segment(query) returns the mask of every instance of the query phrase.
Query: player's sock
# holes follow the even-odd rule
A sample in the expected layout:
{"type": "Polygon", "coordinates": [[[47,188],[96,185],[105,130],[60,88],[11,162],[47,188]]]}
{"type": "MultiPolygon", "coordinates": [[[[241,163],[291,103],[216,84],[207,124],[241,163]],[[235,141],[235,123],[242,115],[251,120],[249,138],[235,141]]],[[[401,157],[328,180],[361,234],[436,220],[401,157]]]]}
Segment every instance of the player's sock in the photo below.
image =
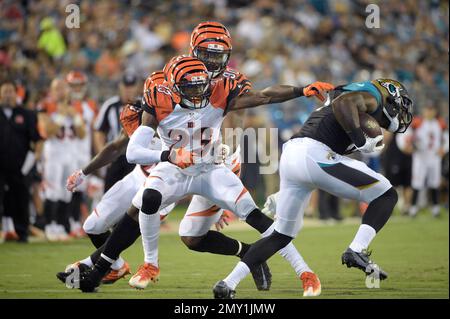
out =
{"type": "Polygon", "coordinates": [[[437,189],[431,189],[431,200],[433,204],[432,211],[432,215],[434,216],[438,216],[440,212],[439,199],[439,190],[437,189]]]}
{"type": "Polygon", "coordinates": [[[97,248],[97,250],[92,253],[89,258],[90,258],[93,263],[95,264],[98,260],[100,258],[101,254],[103,251],[106,245],[106,243],[103,244],[103,245],[97,248]]]}
{"type": "Polygon", "coordinates": [[[281,234],[275,231],[274,231],[268,236],[263,238],[252,244],[250,248],[245,255],[232,272],[224,281],[233,289],[234,289],[241,280],[256,266],[262,263],[268,259],[279,250],[287,245],[292,239],[291,237],[281,234]]]}
{"type": "Polygon", "coordinates": [[[119,270],[124,264],[125,262],[123,258],[119,256],[119,258],[111,265],[111,269],[115,270],[119,270]]]}
{"type": "Polygon", "coordinates": [[[396,191],[392,186],[390,189],[374,200],[370,202],[365,213],[362,218],[362,223],[371,226],[378,233],[391,216],[393,210],[398,200],[398,196],[396,191]]]}
{"type": "Polygon", "coordinates": [[[288,244],[283,248],[278,251],[279,254],[288,261],[297,274],[297,276],[299,276],[304,272],[313,272],[304,260],[292,242],[288,244]]]}
{"type": "Polygon", "coordinates": [[[232,271],[224,280],[229,287],[234,290],[239,283],[241,281],[250,273],[250,269],[249,268],[244,262],[240,261],[235,267],[232,271]]]}
{"type": "Polygon", "coordinates": [[[94,264],[91,258],[91,256],[88,256],[88,257],[80,261],[80,263],[81,263],[89,267],[90,268],[94,266],[94,264]]]}
{"type": "Polygon", "coordinates": [[[262,234],[267,231],[272,224],[273,224],[273,220],[267,216],[262,213],[258,208],[256,208],[247,216],[245,222],[258,231],[262,234]]]}
{"type": "Polygon", "coordinates": [[[12,232],[15,231],[14,225],[13,218],[8,216],[3,216],[2,219],[2,228],[4,233],[8,232],[12,232]]]}
{"type": "Polygon", "coordinates": [[[101,247],[106,241],[110,235],[112,233],[109,231],[106,232],[101,234],[91,234],[87,233],[87,234],[89,237],[94,246],[97,248],[101,247]]]}
{"type": "Polygon", "coordinates": [[[349,247],[354,251],[360,253],[362,250],[367,249],[370,243],[376,235],[376,232],[374,228],[368,225],[364,224],[360,225],[360,226],[358,231],[349,247]]]}
{"type": "Polygon", "coordinates": [[[63,226],[65,231],[70,234],[70,228],[69,215],[70,213],[69,208],[70,204],[63,201],[58,201],[58,209],[57,213],[58,213],[57,223],[63,226]]]}
{"type": "MultiPolygon", "coordinates": [[[[292,242],[291,242],[283,248],[278,251],[278,252],[283,258],[287,260],[295,271],[298,277],[304,272],[306,271],[313,272],[307,264],[292,242]]],[[[273,223],[265,232],[260,235],[263,237],[267,237],[273,233],[275,224],[273,223]]]]}
{"type": "Polygon", "coordinates": [[[414,216],[413,217],[417,215],[418,211],[418,207],[416,205],[412,205],[409,210],[409,212],[408,212],[410,216],[414,216]]]}
{"type": "Polygon", "coordinates": [[[132,245],[140,235],[139,226],[138,222],[137,222],[127,214],[126,213],[122,219],[119,222],[115,228],[106,242],[103,254],[104,255],[115,261],[119,257],[120,253],[132,245]]]}
{"type": "Polygon", "coordinates": [[[200,252],[207,252],[215,254],[226,255],[235,255],[242,258],[249,249],[250,245],[238,241],[225,235],[221,232],[210,230],[204,236],[200,237],[182,237],[182,241],[186,244],[189,249],[200,252]]]}
{"type": "Polygon", "coordinates": [[[142,236],[142,242],[144,250],[144,261],[158,267],[158,245],[160,225],[160,217],[158,213],[152,214],[147,214],[140,211],[139,214],[139,225],[142,236]]]}
{"type": "Polygon", "coordinates": [[[434,216],[438,216],[440,213],[440,206],[438,205],[433,205],[432,210],[432,215],[434,216]]]}

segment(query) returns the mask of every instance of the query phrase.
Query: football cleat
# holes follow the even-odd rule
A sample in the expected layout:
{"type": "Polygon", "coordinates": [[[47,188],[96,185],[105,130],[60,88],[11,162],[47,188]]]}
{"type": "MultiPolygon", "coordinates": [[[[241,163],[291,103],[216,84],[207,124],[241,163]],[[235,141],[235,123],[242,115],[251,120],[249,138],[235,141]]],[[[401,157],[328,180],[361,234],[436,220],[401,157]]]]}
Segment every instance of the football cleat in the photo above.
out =
{"type": "Polygon", "coordinates": [[[16,241],[20,240],[18,234],[14,231],[7,231],[9,232],[5,232],[3,236],[5,242],[16,241]]]}
{"type": "Polygon", "coordinates": [[[135,274],[130,278],[129,283],[130,286],[137,289],[145,289],[148,285],[150,282],[155,283],[159,280],[160,269],[152,264],[146,263],[145,264],[140,266],[135,274]]]}
{"type": "Polygon", "coordinates": [[[227,285],[225,281],[219,281],[214,285],[213,290],[213,294],[215,299],[234,299],[236,292],[227,285]]]}
{"type": "Polygon", "coordinates": [[[131,273],[130,270],[129,264],[125,261],[124,263],[120,269],[116,270],[111,270],[107,275],[103,277],[102,282],[102,284],[112,284],[116,282],[118,280],[125,277],[127,275],[131,273]]]}
{"type": "Polygon", "coordinates": [[[100,285],[103,276],[102,275],[96,268],[94,268],[80,274],[79,286],[77,288],[81,290],[82,292],[86,293],[97,292],[98,288],[100,285]]]}
{"type": "Polygon", "coordinates": [[[309,272],[303,272],[300,277],[301,280],[303,284],[303,291],[304,289],[303,296],[306,297],[310,297],[319,296],[321,293],[321,285],[320,281],[318,277],[315,273],[309,272]]]}
{"type": "Polygon", "coordinates": [[[265,291],[270,290],[271,285],[272,281],[272,275],[269,268],[267,264],[267,262],[264,262],[250,270],[253,277],[256,286],[258,290],[262,291],[263,290],[265,291]]]}
{"type": "Polygon", "coordinates": [[[361,270],[367,274],[365,275],[370,275],[374,274],[378,275],[379,279],[382,280],[386,279],[389,275],[379,267],[379,266],[369,259],[371,252],[364,250],[362,252],[358,253],[354,251],[349,247],[343,254],[341,258],[342,260],[342,264],[346,264],[348,268],[355,267],[361,270]]]}
{"type": "Polygon", "coordinates": [[[67,279],[74,271],[74,269],[78,268],[79,272],[79,274],[87,272],[90,268],[86,265],[79,262],[74,262],[76,263],[70,264],[65,268],[64,272],[59,272],[55,275],[59,280],[69,288],[74,288],[74,286],[68,285],[67,284],[67,279]]]}

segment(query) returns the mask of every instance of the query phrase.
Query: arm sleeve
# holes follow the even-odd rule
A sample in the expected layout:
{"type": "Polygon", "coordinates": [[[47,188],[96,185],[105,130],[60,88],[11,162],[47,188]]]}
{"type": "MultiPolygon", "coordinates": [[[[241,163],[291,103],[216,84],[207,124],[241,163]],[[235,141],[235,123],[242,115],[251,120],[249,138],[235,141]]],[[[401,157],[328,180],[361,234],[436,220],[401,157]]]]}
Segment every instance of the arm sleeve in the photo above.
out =
{"type": "Polygon", "coordinates": [[[149,149],[152,140],[155,132],[152,128],[145,126],[139,126],[130,138],[127,148],[126,153],[126,157],[128,162],[133,164],[148,165],[160,162],[161,160],[161,156],[163,152],[160,150],[153,150],[149,149]]]}

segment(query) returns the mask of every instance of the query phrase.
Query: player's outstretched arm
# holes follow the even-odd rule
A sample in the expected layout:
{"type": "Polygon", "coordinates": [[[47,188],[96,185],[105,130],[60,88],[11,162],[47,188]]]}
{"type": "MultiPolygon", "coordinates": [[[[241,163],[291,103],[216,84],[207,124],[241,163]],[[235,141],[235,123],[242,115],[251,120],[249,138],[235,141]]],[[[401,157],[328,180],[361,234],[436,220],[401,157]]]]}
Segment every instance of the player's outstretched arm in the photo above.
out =
{"type": "Polygon", "coordinates": [[[82,184],[86,176],[89,175],[96,170],[101,168],[111,163],[117,159],[121,155],[125,153],[126,147],[129,139],[126,133],[122,130],[120,135],[113,141],[107,144],[83,169],[79,169],[71,174],[68,178],[66,182],[66,188],[71,192],[75,191],[78,186],[82,184]]]}
{"type": "Polygon", "coordinates": [[[370,113],[375,111],[377,107],[377,101],[371,94],[364,92],[358,92],[356,93],[348,93],[340,96],[332,102],[332,108],[335,115],[336,119],[358,149],[363,152],[369,153],[377,150],[376,144],[382,140],[382,136],[375,138],[371,138],[365,135],[360,126],[359,113],[365,112],[366,113],[370,113]]]}
{"type": "Polygon", "coordinates": [[[123,129],[120,135],[114,140],[104,146],[101,150],[82,170],[85,175],[89,175],[96,170],[101,168],[113,162],[121,155],[125,154],[126,149],[129,139],[127,135],[123,129]]]}
{"type": "Polygon", "coordinates": [[[295,98],[304,96],[308,97],[315,96],[322,100],[325,100],[321,93],[324,91],[329,91],[335,88],[333,85],[325,82],[315,82],[305,87],[298,87],[287,85],[277,85],[271,86],[259,91],[250,91],[233,99],[230,103],[228,110],[236,110],[254,107],[262,105],[277,103],[281,103],[295,98]]]}

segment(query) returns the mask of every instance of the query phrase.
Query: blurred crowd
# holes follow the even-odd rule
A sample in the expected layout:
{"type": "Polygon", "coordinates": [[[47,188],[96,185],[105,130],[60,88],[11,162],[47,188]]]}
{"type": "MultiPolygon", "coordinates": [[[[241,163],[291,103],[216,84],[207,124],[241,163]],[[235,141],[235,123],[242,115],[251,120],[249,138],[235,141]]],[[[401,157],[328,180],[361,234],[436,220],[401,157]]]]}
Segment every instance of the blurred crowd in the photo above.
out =
{"type": "MultiPolygon", "coordinates": [[[[8,79],[14,82],[17,93],[17,103],[32,111],[45,111],[48,107],[48,100],[64,91],[54,80],[63,79],[73,70],[80,71],[86,76],[81,93],[75,80],[68,89],[68,101],[75,99],[74,94],[83,94],[81,100],[88,102],[91,111],[79,112],[84,117],[91,113],[86,130],[92,140],[91,155],[95,154],[104,144],[114,138],[113,129],[95,119],[115,95],[121,101],[139,95],[144,79],[153,71],[160,70],[170,57],[188,52],[190,33],[199,22],[209,20],[219,21],[229,28],[233,41],[233,51],[229,65],[246,75],[257,89],[274,84],[306,85],[315,80],[327,81],[336,85],[382,77],[397,79],[405,84],[415,102],[415,113],[420,114],[425,107],[432,106],[443,122],[448,124],[449,70],[448,1],[432,0],[428,1],[318,0],[194,0],[190,1],[174,0],[67,1],[63,0],[28,1],[0,0],[0,84],[8,79]],[[366,6],[371,3],[379,4],[380,11],[380,28],[368,28],[366,6]],[[69,27],[67,6],[73,3],[79,7],[79,27],[69,27]],[[133,74],[134,80],[127,80],[127,74],[133,74]]],[[[246,125],[257,127],[278,127],[280,144],[297,131],[315,106],[314,102],[306,99],[296,99],[283,105],[257,109],[248,113],[246,125]]],[[[243,174],[244,181],[260,200],[278,189],[276,174],[267,176],[256,174],[259,165],[248,165],[243,174]]],[[[45,205],[34,204],[31,210],[42,211],[45,205]]],[[[39,187],[35,188],[34,202],[39,202],[39,187]]],[[[377,158],[368,160],[383,169],[377,158]]],[[[30,172],[40,175],[38,167],[30,172]]],[[[10,225],[11,221],[1,223],[10,225]]]]}

